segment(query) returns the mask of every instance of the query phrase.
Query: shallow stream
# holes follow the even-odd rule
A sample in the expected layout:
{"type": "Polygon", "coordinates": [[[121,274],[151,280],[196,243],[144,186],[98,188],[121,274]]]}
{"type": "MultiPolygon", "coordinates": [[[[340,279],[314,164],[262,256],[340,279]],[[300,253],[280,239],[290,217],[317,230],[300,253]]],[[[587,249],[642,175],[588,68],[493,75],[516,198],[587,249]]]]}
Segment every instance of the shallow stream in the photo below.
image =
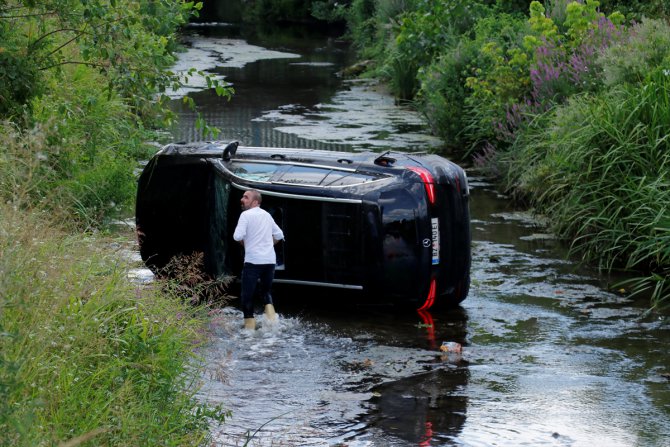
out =
{"type": "MultiPolygon", "coordinates": [[[[292,305],[289,297],[277,296],[278,324],[270,325],[258,316],[260,329],[252,334],[241,331],[241,313],[232,306],[215,315],[212,342],[203,353],[206,365],[200,399],[222,404],[234,414],[224,425],[212,427],[216,446],[220,446],[300,446],[670,446],[670,320],[667,315],[643,315],[648,302],[632,300],[609,286],[612,281],[566,258],[565,250],[528,214],[515,211],[489,182],[470,171],[473,248],[472,284],[469,298],[456,310],[446,313],[396,315],[382,309],[343,309],[292,305]],[[439,346],[447,340],[463,344],[462,354],[440,352],[439,346]]],[[[209,70],[232,84],[237,92],[230,102],[202,90],[195,79],[191,90],[204,117],[223,130],[220,140],[239,140],[246,145],[331,149],[422,150],[439,145],[414,111],[399,106],[375,83],[343,80],[337,73],[353,60],[342,42],[300,31],[261,36],[243,33],[229,25],[202,25],[191,30],[189,51],[184,53],[179,66],[209,70]]],[[[176,140],[204,140],[193,124],[196,116],[175,101],[175,109],[183,120],[174,133],[176,140]]]]}

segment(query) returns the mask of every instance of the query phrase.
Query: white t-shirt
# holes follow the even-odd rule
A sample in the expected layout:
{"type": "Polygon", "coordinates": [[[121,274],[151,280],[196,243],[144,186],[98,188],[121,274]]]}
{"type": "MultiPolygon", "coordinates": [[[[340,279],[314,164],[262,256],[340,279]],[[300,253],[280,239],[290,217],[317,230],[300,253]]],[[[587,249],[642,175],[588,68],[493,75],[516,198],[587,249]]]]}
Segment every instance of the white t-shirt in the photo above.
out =
{"type": "Polygon", "coordinates": [[[238,241],[244,241],[245,255],[244,262],[255,264],[276,264],[276,255],[274,249],[274,243],[273,239],[278,240],[284,239],[284,235],[282,231],[276,224],[274,220],[270,214],[258,206],[245,210],[241,214],[233,236],[234,240],[238,241]]]}

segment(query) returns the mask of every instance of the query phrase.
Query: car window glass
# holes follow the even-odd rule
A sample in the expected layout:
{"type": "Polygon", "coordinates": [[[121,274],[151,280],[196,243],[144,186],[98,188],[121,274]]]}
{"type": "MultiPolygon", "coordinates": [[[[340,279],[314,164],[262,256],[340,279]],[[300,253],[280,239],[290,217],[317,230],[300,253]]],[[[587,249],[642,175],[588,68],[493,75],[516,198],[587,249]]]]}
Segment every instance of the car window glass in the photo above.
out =
{"type": "Polygon", "coordinates": [[[233,163],[228,167],[234,174],[242,178],[254,181],[269,181],[270,179],[281,166],[276,164],[268,163],[250,163],[233,163]]]}
{"type": "Polygon", "coordinates": [[[367,182],[372,181],[379,178],[371,175],[366,175],[354,173],[346,172],[342,172],[332,171],[325,179],[322,184],[324,186],[344,186],[358,184],[367,182]]]}
{"type": "Polygon", "coordinates": [[[291,166],[277,181],[284,183],[312,185],[319,185],[322,181],[331,171],[330,169],[319,168],[303,166],[291,166]]]}

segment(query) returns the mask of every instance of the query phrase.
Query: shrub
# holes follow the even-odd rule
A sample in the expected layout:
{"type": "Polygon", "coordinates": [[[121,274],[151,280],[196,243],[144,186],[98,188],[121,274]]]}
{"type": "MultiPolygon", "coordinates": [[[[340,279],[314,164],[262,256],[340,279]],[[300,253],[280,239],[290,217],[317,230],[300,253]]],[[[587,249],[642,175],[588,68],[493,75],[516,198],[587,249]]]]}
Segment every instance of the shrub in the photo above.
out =
{"type": "Polygon", "coordinates": [[[135,192],[135,180],[133,172],[137,165],[137,158],[147,154],[148,149],[144,142],[150,138],[150,133],[144,130],[130,112],[128,106],[117,96],[99,88],[101,77],[94,71],[85,67],[79,67],[67,72],[72,82],[49,89],[49,93],[33,101],[33,129],[16,134],[15,144],[21,145],[21,138],[40,134],[39,143],[21,156],[23,158],[38,157],[40,162],[36,164],[32,197],[38,200],[45,200],[50,208],[68,214],[85,226],[99,226],[104,216],[112,216],[122,210],[128,210],[133,201],[135,192]]]}
{"type": "Polygon", "coordinates": [[[488,9],[479,2],[469,2],[465,3],[458,1],[424,0],[417,3],[417,9],[401,15],[396,37],[389,50],[385,65],[393,92],[401,99],[412,99],[417,92],[420,85],[417,76],[420,69],[429,65],[446,50],[454,46],[461,35],[470,31],[477,18],[484,16],[488,9]]]}
{"type": "MultiPolygon", "coordinates": [[[[30,99],[42,92],[43,75],[40,71],[40,67],[35,59],[29,56],[28,40],[25,36],[31,34],[30,28],[24,25],[22,26],[0,18],[0,117],[11,117],[20,120],[30,99]]],[[[11,12],[3,12],[3,15],[12,16],[11,12]]]]}
{"type": "Polygon", "coordinates": [[[666,21],[655,19],[644,19],[641,23],[637,23],[631,27],[625,39],[606,49],[599,55],[598,62],[602,68],[605,84],[611,86],[622,83],[639,83],[653,70],[660,65],[670,69],[670,26],[666,21]]]}
{"type": "Polygon", "coordinates": [[[517,16],[501,14],[480,19],[474,27],[472,37],[462,36],[456,45],[443,50],[442,56],[425,69],[420,71],[419,78],[422,84],[418,96],[420,107],[436,133],[444,138],[448,146],[463,149],[474,140],[485,139],[484,135],[493,136],[491,123],[500,111],[504,109],[504,103],[517,95],[506,91],[517,84],[522,85],[524,76],[519,77],[520,73],[509,68],[508,64],[499,64],[502,68],[495,73],[500,77],[494,79],[493,68],[505,54],[507,49],[519,47],[526,29],[525,19],[517,16]]]}
{"type": "Polygon", "coordinates": [[[478,47],[474,42],[463,39],[455,47],[451,48],[429,66],[419,72],[419,78],[421,85],[417,98],[418,107],[426,118],[433,133],[441,137],[448,147],[461,149],[468,143],[463,135],[462,130],[465,124],[465,117],[463,113],[467,92],[465,81],[468,75],[468,71],[478,56],[478,47]]]}
{"type": "Polygon", "coordinates": [[[382,47],[387,43],[385,38],[378,39],[379,33],[383,27],[377,23],[375,19],[376,9],[376,2],[373,0],[353,0],[351,4],[344,14],[347,22],[348,31],[348,35],[353,41],[355,47],[368,58],[370,54],[376,54],[375,48],[382,47]]]}
{"type": "MultiPolygon", "coordinates": [[[[520,126],[529,117],[550,109],[572,95],[587,91],[598,91],[602,86],[602,75],[595,56],[622,37],[624,30],[619,24],[623,18],[614,12],[608,19],[596,10],[597,2],[587,0],[585,4],[558,2],[553,5],[549,14],[539,2],[531,2],[528,28],[523,38],[505,48],[490,42],[482,46],[483,63],[466,82],[472,91],[465,102],[468,106],[469,122],[464,131],[472,144],[473,151],[488,147],[486,160],[495,160],[494,151],[505,150],[517,138],[520,126]],[[557,24],[549,17],[550,13],[563,21],[557,24]],[[561,7],[565,7],[564,15],[557,14],[561,7]]],[[[491,171],[500,170],[492,167],[491,171]]]]}
{"type": "Polygon", "coordinates": [[[532,88],[530,93],[534,103],[541,107],[556,103],[560,103],[570,96],[578,93],[590,91],[594,92],[599,90],[603,83],[603,70],[598,61],[598,56],[622,39],[624,34],[624,29],[605,17],[599,17],[593,25],[581,34],[579,40],[569,45],[558,44],[555,40],[547,40],[535,49],[534,58],[530,68],[530,73],[532,88]]]}
{"type": "MultiPolygon", "coordinates": [[[[16,116],[20,117],[24,106],[28,103],[29,99],[40,92],[40,78],[38,68],[29,61],[24,58],[17,55],[16,52],[6,48],[2,48],[0,52],[0,116],[16,116]]],[[[0,43],[4,40],[0,33],[0,43]]]]}
{"type": "Polygon", "coordinates": [[[232,298],[227,294],[227,290],[234,277],[223,275],[217,278],[213,278],[208,274],[204,272],[204,252],[194,252],[187,255],[183,254],[172,258],[157,274],[161,279],[161,284],[172,295],[178,295],[184,300],[193,305],[205,304],[224,308],[232,298]]]}
{"type": "MultiPolygon", "coordinates": [[[[153,138],[146,129],[167,125],[171,114],[157,94],[172,86],[179,86],[182,79],[167,70],[176,49],[175,30],[200,8],[201,3],[164,0],[117,1],[91,0],[84,2],[49,0],[42,2],[10,2],[0,19],[0,117],[11,120],[17,127],[7,133],[11,145],[18,147],[25,145],[31,149],[21,156],[21,150],[11,150],[12,165],[18,171],[30,169],[32,185],[23,189],[22,200],[31,199],[36,204],[46,203],[54,211],[69,214],[85,226],[100,226],[102,219],[131,204],[133,196],[133,159],[145,157],[149,150],[143,142],[153,138]]],[[[216,79],[208,81],[219,95],[230,94],[216,79]]],[[[27,184],[8,171],[9,181],[27,184]]]]}
{"type": "Polygon", "coordinates": [[[292,22],[299,23],[311,19],[312,0],[250,0],[242,10],[242,17],[245,22],[258,23],[287,22],[292,22]]]}
{"type": "Polygon", "coordinates": [[[469,141],[470,151],[476,151],[491,143],[497,146],[503,143],[499,129],[500,123],[505,123],[510,108],[527,94],[530,84],[528,69],[530,57],[527,51],[523,49],[523,38],[529,31],[528,23],[520,17],[511,15],[499,15],[480,20],[475,27],[475,39],[480,53],[470,69],[464,85],[468,88],[464,102],[466,122],[463,130],[464,140],[469,141]]]}
{"type": "Polygon", "coordinates": [[[621,11],[628,18],[632,20],[639,21],[645,18],[662,18],[666,19],[670,18],[670,3],[666,0],[600,0],[602,11],[621,11]]]}

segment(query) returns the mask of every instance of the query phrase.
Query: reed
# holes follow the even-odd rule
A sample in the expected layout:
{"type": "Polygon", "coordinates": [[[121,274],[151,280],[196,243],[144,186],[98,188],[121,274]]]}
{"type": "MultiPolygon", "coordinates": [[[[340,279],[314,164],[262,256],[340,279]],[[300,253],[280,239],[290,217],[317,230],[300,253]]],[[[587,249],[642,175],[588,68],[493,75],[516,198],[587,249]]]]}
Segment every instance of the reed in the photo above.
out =
{"type": "Polygon", "coordinates": [[[559,107],[538,121],[517,144],[526,146],[517,152],[511,151],[503,157],[507,164],[510,185],[522,185],[536,207],[550,217],[556,231],[562,236],[573,241],[572,248],[586,259],[596,261],[603,268],[609,270],[619,267],[647,272],[647,277],[638,279],[636,290],[653,290],[652,300],[655,305],[670,298],[667,276],[670,263],[670,176],[667,171],[670,166],[670,77],[666,71],[657,68],[641,85],[621,84],[602,94],[573,97],[565,107],[559,107]],[[523,177],[515,173],[524,172],[523,177]]]}

